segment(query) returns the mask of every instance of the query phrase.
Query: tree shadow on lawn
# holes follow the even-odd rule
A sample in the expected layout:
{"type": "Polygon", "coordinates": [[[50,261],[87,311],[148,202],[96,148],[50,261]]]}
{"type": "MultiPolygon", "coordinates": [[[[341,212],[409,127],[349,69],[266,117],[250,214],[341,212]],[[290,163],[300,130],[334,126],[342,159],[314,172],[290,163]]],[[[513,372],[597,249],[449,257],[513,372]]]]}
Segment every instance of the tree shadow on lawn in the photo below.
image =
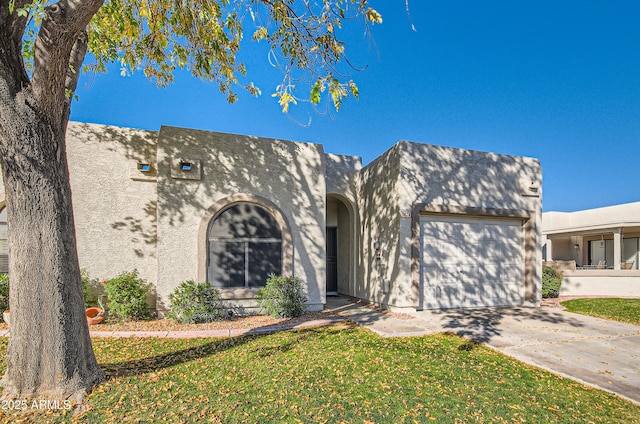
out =
{"type": "Polygon", "coordinates": [[[553,324],[578,328],[586,326],[583,322],[560,312],[554,312],[542,307],[534,308],[510,307],[502,308],[462,309],[450,309],[431,312],[435,317],[439,317],[441,326],[449,332],[466,337],[475,343],[486,343],[504,334],[509,321],[513,321],[523,328],[540,328],[550,326],[546,331],[553,331],[553,324]]]}
{"type": "MultiPolygon", "coordinates": [[[[209,357],[274,334],[275,331],[256,331],[241,336],[220,338],[200,345],[144,358],[121,362],[99,363],[106,376],[107,381],[122,377],[132,377],[154,372],[167,368],[189,362],[209,357]]],[[[257,346],[248,352],[263,358],[288,351],[298,345],[315,336],[321,331],[327,335],[327,326],[310,328],[287,330],[291,334],[285,340],[281,340],[277,343],[257,346]]],[[[332,323],[328,333],[345,331],[344,322],[332,323]]],[[[163,339],[162,343],[171,340],[177,341],[182,339],[163,339]]],[[[347,329],[355,327],[355,324],[349,324],[347,329]]],[[[132,340],[130,338],[121,340],[132,340]]],[[[269,330],[269,326],[264,327],[269,330]]]]}

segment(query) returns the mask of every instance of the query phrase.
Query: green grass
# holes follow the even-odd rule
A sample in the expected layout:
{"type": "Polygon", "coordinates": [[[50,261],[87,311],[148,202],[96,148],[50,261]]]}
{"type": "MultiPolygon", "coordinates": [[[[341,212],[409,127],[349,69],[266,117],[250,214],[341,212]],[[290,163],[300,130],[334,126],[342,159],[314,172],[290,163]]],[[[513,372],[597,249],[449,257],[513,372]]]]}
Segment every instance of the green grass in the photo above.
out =
{"type": "MultiPolygon", "coordinates": [[[[229,339],[145,339],[135,338],[93,339],[94,347],[108,379],[89,396],[90,410],[74,420],[81,422],[143,422],[308,423],[325,422],[334,423],[493,422],[540,423],[556,422],[587,423],[638,422],[640,407],[606,392],[591,388],[527,365],[459,337],[445,334],[411,338],[382,338],[365,329],[344,325],[317,329],[229,339]]],[[[72,416],[59,412],[29,412],[25,418],[31,421],[52,422],[72,422],[72,416]]],[[[0,339],[0,355],[6,351],[6,339],[0,339]]]]}
{"type": "Polygon", "coordinates": [[[567,311],[608,319],[640,325],[640,299],[618,298],[587,298],[583,299],[575,299],[562,302],[567,311]]]}

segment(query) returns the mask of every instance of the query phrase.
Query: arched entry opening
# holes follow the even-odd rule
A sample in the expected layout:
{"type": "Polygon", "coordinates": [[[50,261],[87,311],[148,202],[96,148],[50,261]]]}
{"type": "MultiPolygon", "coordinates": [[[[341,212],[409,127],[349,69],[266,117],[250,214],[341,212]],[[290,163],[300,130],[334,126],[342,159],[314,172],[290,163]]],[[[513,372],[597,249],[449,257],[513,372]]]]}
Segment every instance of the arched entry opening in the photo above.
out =
{"type": "Polygon", "coordinates": [[[326,204],[326,291],[327,295],[343,294],[353,296],[355,292],[355,239],[354,208],[349,200],[339,194],[328,194],[326,204]]]}

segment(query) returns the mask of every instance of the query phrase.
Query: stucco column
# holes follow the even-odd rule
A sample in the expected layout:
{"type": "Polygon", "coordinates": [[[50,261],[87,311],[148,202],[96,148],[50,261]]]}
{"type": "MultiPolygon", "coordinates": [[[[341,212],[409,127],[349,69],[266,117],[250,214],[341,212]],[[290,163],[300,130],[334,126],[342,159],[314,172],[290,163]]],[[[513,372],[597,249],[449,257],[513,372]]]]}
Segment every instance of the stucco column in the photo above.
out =
{"type": "Polygon", "coordinates": [[[549,261],[553,261],[553,243],[552,239],[548,238],[547,237],[546,244],[546,260],[549,261]]]}
{"type": "Polygon", "coordinates": [[[613,233],[614,239],[613,246],[614,244],[614,270],[621,270],[621,259],[622,241],[621,232],[622,234],[621,228],[617,228],[619,229],[615,229],[613,233]]]}
{"type": "Polygon", "coordinates": [[[579,247],[578,248],[576,252],[576,266],[583,266],[587,261],[585,260],[585,256],[588,251],[587,245],[585,243],[582,237],[578,237],[577,243],[579,247]]]}

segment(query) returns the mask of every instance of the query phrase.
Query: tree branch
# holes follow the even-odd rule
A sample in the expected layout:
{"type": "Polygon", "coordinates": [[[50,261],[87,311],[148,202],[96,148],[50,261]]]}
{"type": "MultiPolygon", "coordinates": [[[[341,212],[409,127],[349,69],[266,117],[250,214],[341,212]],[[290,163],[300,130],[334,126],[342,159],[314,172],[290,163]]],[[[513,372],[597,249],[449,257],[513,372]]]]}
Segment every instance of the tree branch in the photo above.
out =
{"type": "Polygon", "coordinates": [[[80,70],[86,54],[88,42],[88,37],[86,29],[83,29],[80,33],[73,46],[71,53],[65,81],[65,92],[66,96],[65,101],[65,108],[63,116],[63,126],[68,121],[70,114],[70,110],[73,94],[76,89],[80,74],[80,70]]]}
{"type": "Polygon", "coordinates": [[[13,42],[20,43],[23,35],[26,23],[27,17],[18,15],[17,10],[22,8],[30,2],[29,0],[15,0],[11,6],[11,0],[0,0],[0,28],[7,28],[9,29],[8,33],[12,35],[10,37],[13,42]]]}
{"type": "Polygon", "coordinates": [[[10,0],[0,0],[0,78],[4,80],[7,89],[11,91],[13,96],[24,85],[28,84],[28,76],[22,58],[22,37],[26,28],[27,16],[18,16],[17,9],[22,8],[29,0],[16,0],[13,6],[13,13],[10,9],[10,0]]]}
{"type": "Polygon", "coordinates": [[[26,24],[26,16],[18,16],[17,8],[23,7],[28,0],[16,0],[14,6],[13,13],[10,9],[9,0],[0,0],[0,154],[6,154],[6,141],[15,134],[11,125],[14,121],[16,114],[15,102],[17,94],[28,84],[29,80],[22,58],[22,38],[26,24]]]}
{"type": "Polygon", "coordinates": [[[70,63],[79,57],[76,52],[72,59],[72,52],[82,33],[91,19],[103,4],[104,0],[62,0],[45,8],[47,15],[43,21],[35,41],[34,56],[34,69],[32,79],[32,87],[35,106],[44,117],[46,117],[56,124],[62,122],[66,113],[66,89],[67,73],[70,63]]]}

